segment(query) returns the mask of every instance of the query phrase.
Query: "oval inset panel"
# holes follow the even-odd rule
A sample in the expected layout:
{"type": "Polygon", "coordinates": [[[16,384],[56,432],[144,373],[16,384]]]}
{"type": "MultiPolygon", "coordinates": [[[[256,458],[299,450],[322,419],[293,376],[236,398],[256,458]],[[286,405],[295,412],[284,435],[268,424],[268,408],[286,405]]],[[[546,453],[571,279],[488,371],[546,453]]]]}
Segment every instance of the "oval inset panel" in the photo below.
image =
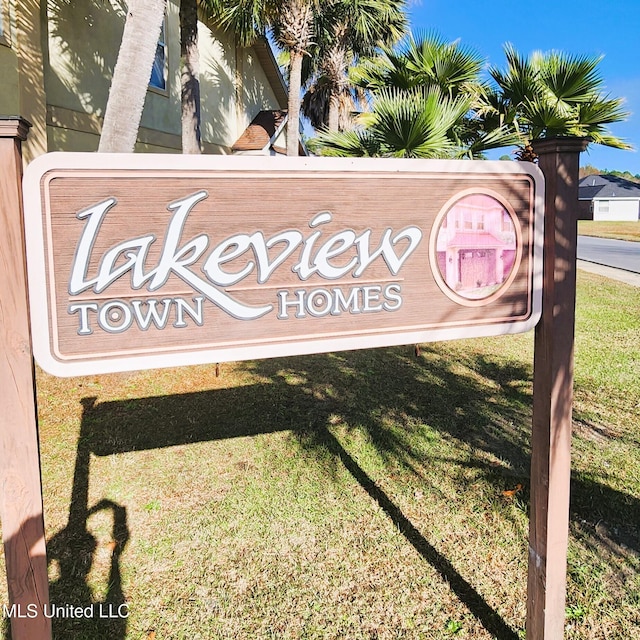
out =
{"type": "Polygon", "coordinates": [[[438,285],[447,296],[462,305],[473,306],[489,304],[501,296],[515,277],[521,259],[522,249],[520,226],[512,207],[498,194],[489,190],[479,189],[461,193],[446,203],[436,220],[432,230],[430,259],[434,276],[438,285]]]}

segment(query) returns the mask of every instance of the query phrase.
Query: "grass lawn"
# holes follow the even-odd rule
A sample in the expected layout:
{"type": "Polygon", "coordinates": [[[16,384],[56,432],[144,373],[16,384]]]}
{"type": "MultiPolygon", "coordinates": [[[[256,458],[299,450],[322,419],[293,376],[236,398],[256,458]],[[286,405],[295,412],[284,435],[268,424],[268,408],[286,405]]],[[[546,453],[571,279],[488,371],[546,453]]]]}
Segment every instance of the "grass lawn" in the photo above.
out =
{"type": "MultiPolygon", "coordinates": [[[[130,616],[121,620],[55,620],[54,638],[88,640],[241,639],[519,639],[525,634],[533,336],[528,335],[424,345],[417,357],[412,346],[224,365],[218,378],[212,366],[65,379],[37,374],[42,462],[52,601],[58,604],[128,603],[130,616]]],[[[629,640],[640,635],[640,289],[579,271],[573,473],[566,638],[629,640]]]]}
{"type": "Polygon", "coordinates": [[[616,239],[634,241],[640,241],[640,221],[634,222],[615,222],[593,221],[578,221],[578,230],[579,234],[589,236],[616,239]]]}

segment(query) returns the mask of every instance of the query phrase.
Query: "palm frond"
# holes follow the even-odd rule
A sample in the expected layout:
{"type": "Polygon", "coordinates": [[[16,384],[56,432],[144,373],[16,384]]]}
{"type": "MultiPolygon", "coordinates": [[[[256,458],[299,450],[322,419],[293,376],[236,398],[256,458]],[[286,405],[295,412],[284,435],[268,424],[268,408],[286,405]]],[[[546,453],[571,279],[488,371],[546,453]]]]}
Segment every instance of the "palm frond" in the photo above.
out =
{"type": "Polygon", "coordinates": [[[495,120],[497,113],[504,123],[511,122],[515,130],[520,132],[529,141],[547,137],[562,136],[585,137],[595,143],[628,148],[626,143],[612,135],[606,130],[605,125],[624,120],[629,115],[623,109],[621,100],[608,98],[602,95],[603,80],[599,73],[598,66],[602,58],[597,56],[577,56],[555,51],[545,53],[538,51],[526,58],[520,55],[512,45],[505,45],[505,54],[507,61],[506,70],[491,69],[490,73],[496,86],[494,94],[483,99],[489,104],[488,115],[495,120]],[[491,112],[491,107],[495,107],[496,112],[491,112]]]}
{"type": "Polygon", "coordinates": [[[522,104],[527,98],[540,92],[540,85],[539,72],[531,62],[520,55],[512,44],[508,43],[504,47],[505,54],[507,61],[507,70],[503,72],[496,68],[491,68],[489,72],[499,88],[505,100],[516,106],[522,104]]]}
{"type": "Polygon", "coordinates": [[[520,146],[525,143],[522,135],[511,126],[504,125],[499,127],[487,129],[481,128],[476,131],[474,137],[461,153],[461,157],[477,158],[481,158],[485,152],[493,149],[497,149],[512,146],[520,146]]]}
{"type": "Polygon", "coordinates": [[[574,104],[589,101],[598,93],[602,84],[602,80],[598,73],[597,67],[603,57],[573,56],[558,52],[552,52],[546,56],[542,56],[540,60],[540,80],[552,93],[557,99],[570,104],[574,104]]]}
{"type": "Polygon", "coordinates": [[[537,98],[532,99],[526,99],[522,107],[522,114],[520,117],[520,122],[526,122],[528,130],[528,137],[532,140],[542,138],[570,135],[577,123],[575,110],[568,112],[560,108],[557,103],[550,103],[544,100],[537,98]]]}
{"type": "Polygon", "coordinates": [[[331,157],[380,157],[380,151],[378,145],[368,131],[360,129],[361,130],[339,131],[325,131],[321,132],[314,138],[307,142],[311,151],[319,155],[331,157]]]}
{"type": "Polygon", "coordinates": [[[619,149],[632,151],[636,148],[622,139],[616,136],[611,135],[600,128],[592,128],[589,133],[589,137],[593,143],[619,149]]]}
{"type": "Polygon", "coordinates": [[[631,114],[623,109],[624,100],[620,99],[604,99],[597,97],[591,100],[583,102],[577,106],[579,122],[586,125],[596,124],[600,125],[618,122],[626,119],[631,114]]]}
{"type": "Polygon", "coordinates": [[[241,46],[250,46],[259,37],[265,35],[275,19],[278,3],[273,1],[243,0],[207,0],[203,7],[212,23],[223,30],[233,32],[241,46]]]}

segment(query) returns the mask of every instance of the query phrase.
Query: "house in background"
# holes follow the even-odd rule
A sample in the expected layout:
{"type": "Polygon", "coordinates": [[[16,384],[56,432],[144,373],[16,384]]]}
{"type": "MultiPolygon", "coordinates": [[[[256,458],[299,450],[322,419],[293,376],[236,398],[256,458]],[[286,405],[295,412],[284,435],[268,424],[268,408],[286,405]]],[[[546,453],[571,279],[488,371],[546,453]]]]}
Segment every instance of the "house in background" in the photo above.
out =
{"type": "MultiPolygon", "coordinates": [[[[47,151],[92,151],[97,150],[105,107],[125,21],[126,3],[121,0],[0,0],[0,115],[22,115],[34,125],[23,148],[26,162],[47,151]]],[[[203,153],[229,154],[260,112],[281,112],[287,107],[287,88],[268,42],[263,40],[248,48],[236,46],[234,35],[215,30],[201,17],[199,29],[202,135],[203,153]]],[[[148,90],[135,151],[170,153],[181,152],[179,0],[168,0],[166,17],[148,90]]],[[[281,130],[273,146],[286,147],[286,131],[281,130]]]]}
{"type": "Polygon", "coordinates": [[[579,185],[580,219],[590,219],[598,221],[640,221],[640,184],[635,183],[613,175],[590,175],[581,179],[579,185]]]}

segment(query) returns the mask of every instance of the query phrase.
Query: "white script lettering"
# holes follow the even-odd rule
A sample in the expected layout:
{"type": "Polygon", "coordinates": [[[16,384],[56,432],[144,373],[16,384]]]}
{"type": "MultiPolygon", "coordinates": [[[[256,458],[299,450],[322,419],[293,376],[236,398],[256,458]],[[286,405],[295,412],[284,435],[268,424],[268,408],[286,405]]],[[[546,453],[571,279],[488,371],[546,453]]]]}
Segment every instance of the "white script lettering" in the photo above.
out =
{"type": "MultiPolygon", "coordinates": [[[[93,256],[104,221],[117,204],[116,198],[109,198],[78,213],[76,217],[86,221],[75,252],[69,283],[69,294],[75,296],[90,289],[97,293],[103,292],[128,273],[133,290],[159,291],[173,274],[228,314],[238,319],[249,320],[258,318],[273,310],[274,304],[251,306],[236,299],[225,288],[238,284],[253,274],[259,284],[266,283],[279,266],[299,251],[291,269],[303,282],[315,275],[325,280],[335,280],[349,276],[359,278],[371,264],[381,257],[392,275],[396,276],[422,239],[422,232],[418,227],[410,226],[396,232],[391,228],[384,229],[376,247],[369,228],[358,234],[350,228],[325,236],[321,227],[334,221],[331,211],[320,211],[308,223],[313,232],[307,236],[295,228],[281,231],[266,239],[262,231],[233,234],[216,243],[205,233],[198,233],[186,241],[182,239],[187,219],[197,205],[208,197],[207,191],[199,191],[167,205],[172,214],[167,225],[156,266],[148,265],[150,250],[158,238],[151,233],[124,240],[110,247],[100,256],[93,256]]],[[[79,336],[91,333],[89,314],[96,313],[99,325],[108,332],[123,332],[135,321],[143,330],[153,324],[158,327],[167,325],[168,298],[145,308],[115,300],[97,307],[95,302],[76,303],[69,306],[69,313],[79,313],[79,336]]],[[[376,287],[363,287],[356,306],[353,291],[346,299],[342,293],[326,297],[322,286],[305,295],[314,302],[306,311],[316,317],[332,313],[342,306],[354,313],[397,309],[401,303],[398,290],[376,287]]],[[[184,326],[183,312],[180,318],[174,326],[184,326]]]]}

